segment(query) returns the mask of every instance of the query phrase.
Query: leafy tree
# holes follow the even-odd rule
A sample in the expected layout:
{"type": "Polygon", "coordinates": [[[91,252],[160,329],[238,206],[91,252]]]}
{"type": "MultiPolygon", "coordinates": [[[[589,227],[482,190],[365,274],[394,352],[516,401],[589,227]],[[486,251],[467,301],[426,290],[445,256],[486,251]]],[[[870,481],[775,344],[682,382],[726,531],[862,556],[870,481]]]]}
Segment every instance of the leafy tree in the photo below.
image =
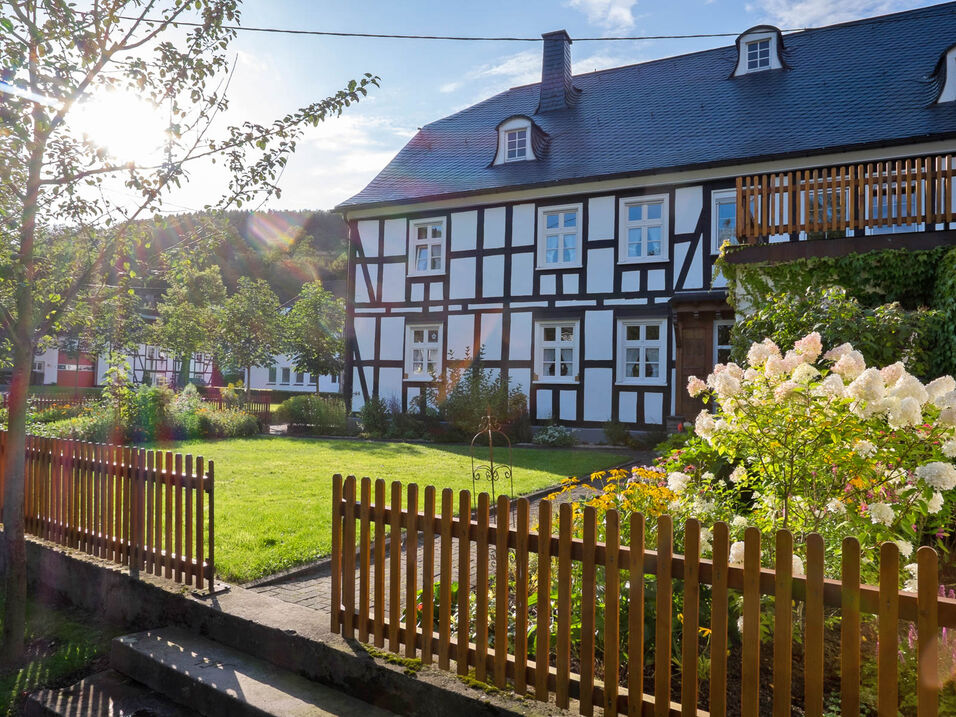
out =
{"type": "Polygon", "coordinates": [[[61,0],[3,0],[0,15],[0,93],[4,94],[0,109],[0,332],[9,343],[12,374],[4,471],[5,479],[0,554],[5,595],[0,660],[11,663],[22,653],[26,602],[26,562],[23,514],[27,390],[34,350],[44,338],[57,335],[63,316],[91,290],[104,301],[128,291],[145,271],[140,258],[149,241],[139,220],[157,214],[170,190],[180,186],[193,162],[219,160],[228,176],[218,208],[239,207],[255,198],[279,194],[277,179],[305,128],[337,115],[379,82],[369,74],[332,95],[265,124],[212,122],[227,108],[231,47],[240,19],[239,0],[101,0],[82,9],[61,0]],[[161,116],[170,118],[163,160],[121,158],[80,131],[75,111],[85,100],[94,104],[113,92],[132,94],[150,103],[161,116]]]}
{"type": "Polygon", "coordinates": [[[226,367],[243,368],[246,372],[246,400],[249,396],[251,369],[255,366],[270,366],[274,364],[274,356],[281,352],[283,340],[282,320],[278,298],[263,279],[253,280],[247,277],[240,277],[238,285],[238,290],[226,300],[222,308],[219,339],[220,360],[226,367]]]}
{"type": "Polygon", "coordinates": [[[344,327],[345,311],[343,302],[324,289],[321,282],[317,280],[304,285],[296,302],[285,316],[287,350],[292,356],[295,370],[309,373],[316,378],[316,393],[319,389],[318,376],[338,374],[344,366],[344,327]]]}
{"type": "Polygon", "coordinates": [[[196,352],[206,353],[215,350],[220,308],[225,298],[225,290],[218,265],[199,270],[190,264],[182,270],[170,272],[168,276],[168,287],[157,307],[158,318],[151,331],[152,342],[170,352],[179,359],[180,371],[178,386],[184,386],[188,379],[191,359],[196,352]]]}

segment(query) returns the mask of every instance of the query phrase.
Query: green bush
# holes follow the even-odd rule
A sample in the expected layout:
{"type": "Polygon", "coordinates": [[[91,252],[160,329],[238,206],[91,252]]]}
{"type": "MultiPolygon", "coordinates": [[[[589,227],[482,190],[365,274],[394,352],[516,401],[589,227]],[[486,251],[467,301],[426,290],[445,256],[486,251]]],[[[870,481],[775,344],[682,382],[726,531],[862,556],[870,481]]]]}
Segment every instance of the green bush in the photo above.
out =
{"type": "Polygon", "coordinates": [[[389,432],[391,420],[391,412],[389,406],[385,400],[377,396],[372,396],[363,405],[359,413],[359,418],[364,433],[373,437],[384,437],[389,432]]]}
{"type": "Polygon", "coordinates": [[[156,387],[141,385],[133,393],[128,429],[130,439],[136,442],[171,438],[170,425],[171,412],[170,408],[175,395],[171,389],[164,387],[156,387]]]}
{"type": "Polygon", "coordinates": [[[569,428],[559,425],[550,425],[539,431],[534,435],[533,442],[538,445],[553,447],[569,447],[574,445],[575,441],[573,433],[569,428]]]}
{"type": "MultiPolygon", "coordinates": [[[[69,418],[73,418],[81,415],[86,412],[87,407],[82,404],[61,404],[32,413],[32,421],[38,423],[49,423],[69,418]]],[[[6,410],[4,408],[3,423],[6,423],[6,410]]]]}
{"type": "Polygon", "coordinates": [[[348,418],[344,401],[339,398],[329,398],[313,395],[300,395],[288,399],[281,404],[276,411],[275,416],[276,422],[289,424],[293,426],[313,428],[314,432],[335,435],[342,435],[348,433],[348,418]]]}
{"type": "Polygon", "coordinates": [[[28,432],[34,435],[56,438],[63,438],[98,443],[108,443],[125,442],[127,430],[125,425],[117,425],[112,411],[104,408],[98,408],[80,416],[47,423],[33,423],[28,426],[28,432]]]}
{"type": "Polygon", "coordinates": [[[219,410],[202,408],[197,413],[197,426],[199,437],[208,438],[230,438],[254,435],[260,432],[257,417],[237,409],[227,409],[219,410]]]}
{"type": "Polygon", "coordinates": [[[607,421],[603,426],[603,430],[609,444],[621,446],[631,446],[633,442],[630,432],[626,424],[616,421],[607,421]]]}

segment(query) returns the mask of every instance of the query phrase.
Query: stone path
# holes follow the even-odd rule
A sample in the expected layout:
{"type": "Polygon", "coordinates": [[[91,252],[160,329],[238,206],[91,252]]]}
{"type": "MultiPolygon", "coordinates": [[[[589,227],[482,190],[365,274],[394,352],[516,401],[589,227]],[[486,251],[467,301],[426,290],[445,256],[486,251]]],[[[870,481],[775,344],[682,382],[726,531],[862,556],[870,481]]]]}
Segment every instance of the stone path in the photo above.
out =
{"type": "MultiPolygon", "coordinates": [[[[331,601],[331,582],[330,563],[326,561],[309,571],[264,585],[248,588],[256,592],[272,596],[284,601],[317,610],[328,614],[331,601]]],[[[558,497],[557,503],[576,500],[586,495],[595,495],[594,489],[603,490],[603,482],[597,482],[590,485],[582,485],[558,497]]],[[[459,550],[457,537],[452,539],[452,581],[457,583],[459,571],[459,550]]],[[[404,605],[406,584],[406,547],[403,541],[403,553],[401,562],[400,591],[401,600],[404,605]]],[[[422,588],[423,564],[423,545],[420,537],[417,553],[417,588],[422,588]]],[[[434,553],[434,582],[438,581],[440,573],[440,539],[436,537],[434,553]]],[[[471,566],[471,584],[474,585],[476,572],[476,545],[472,544],[470,552],[471,566]]],[[[643,453],[635,456],[634,465],[647,465],[653,460],[653,454],[643,453]]],[[[385,583],[386,611],[388,607],[390,560],[386,555],[385,583]]],[[[541,497],[532,501],[530,514],[533,522],[541,497]]],[[[370,601],[374,606],[374,567],[370,589],[370,601]]],[[[495,552],[494,546],[489,546],[489,556],[494,562],[495,552]]],[[[359,576],[356,572],[356,601],[359,594],[359,576]]],[[[493,576],[493,567],[490,572],[493,576]]]]}

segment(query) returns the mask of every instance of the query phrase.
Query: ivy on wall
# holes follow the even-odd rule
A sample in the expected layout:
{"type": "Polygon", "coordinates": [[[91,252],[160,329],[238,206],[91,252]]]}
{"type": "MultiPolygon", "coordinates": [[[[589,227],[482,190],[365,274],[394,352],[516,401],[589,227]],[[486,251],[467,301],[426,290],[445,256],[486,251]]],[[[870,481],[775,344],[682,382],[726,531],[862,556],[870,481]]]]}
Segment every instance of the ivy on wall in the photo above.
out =
{"type": "MultiPolygon", "coordinates": [[[[925,375],[956,374],[956,247],[939,247],[931,250],[915,251],[898,249],[856,253],[841,257],[813,257],[775,264],[760,263],[734,264],[727,262],[723,252],[714,267],[727,279],[729,303],[741,314],[748,315],[772,305],[784,307],[788,295],[796,303],[806,303],[809,294],[821,295],[828,287],[840,287],[863,308],[900,315],[900,311],[912,313],[915,325],[921,334],[910,345],[919,345],[924,355],[909,355],[908,363],[920,367],[925,375]],[[935,318],[927,322],[927,312],[935,318]]],[[[865,342],[869,337],[861,334],[867,331],[866,322],[861,322],[859,339],[854,344],[865,342]]],[[[772,312],[764,311],[764,318],[772,323],[772,312]]],[[[746,340],[736,329],[739,341],[746,340]]]]}

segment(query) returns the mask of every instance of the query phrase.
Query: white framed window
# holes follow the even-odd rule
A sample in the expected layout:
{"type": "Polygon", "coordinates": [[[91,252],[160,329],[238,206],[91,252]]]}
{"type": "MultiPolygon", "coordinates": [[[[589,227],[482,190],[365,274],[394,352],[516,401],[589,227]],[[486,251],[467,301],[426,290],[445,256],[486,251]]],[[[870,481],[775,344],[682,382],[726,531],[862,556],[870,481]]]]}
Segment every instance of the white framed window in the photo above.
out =
{"type": "Polygon", "coordinates": [[[274,365],[268,368],[268,374],[267,383],[271,385],[275,385],[277,378],[277,369],[274,365]]]}
{"type": "Polygon", "coordinates": [[[734,324],[734,320],[727,320],[719,319],[714,321],[713,329],[714,349],[713,358],[714,364],[720,363],[725,364],[730,361],[730,356],[732,348],[731,339],[731,331],[734,324]]]}
{"type": "Polygon", "coordinates": [[[330,376],[330,381],[333,385],[338,383],[338,376],[334,374],[330,376]]]}
{"type": "Polygon", "coordinates": [[[624,384],[639,384],[662,385],[666,383],[667,365],[667,321],[663,319],[629,319],[618,321],[618,382],[624,384]]]}
{"type": "Polygon", "coordinates": [[[309,379],[309,384],[312,385],[316,385],[317,381],[317,376],[313,374],[310,374],[309,379]]]}
{"type": "Polygon", "coordinates": [[[532,124],[530,118],[522,116],[515,116],[501,123],[498,127],[498,146],[494,162],[496,166],[504,163],[534,160],[535,156],[531,144],[532,124]]]}
{"type": "Polygon", "coordinates": [[[747,43],[746,47],[747,55],[747,70],[750,71],[766,69],[770,68],[770,63],[771,42],[770,37],[756,40],[747,43]]]}
{"type": "Polygon", "coordinates": [[[300,372],[296,372],[295,375],[295,385],[300,385],[300,386],[304,384],[304,373],[300,372]]]}
{"type": "Polygon", "coordinates": [[[539,382],[566,383],[578,381],[579,368],[579,321],[543,321],[536,323],[535,352],[535,380],[539,382]]]}
{"type": "Polygon", "coordinates": [[[525,127],[505,131],[505,161],[508,162],[527,159],[528,145],[528,138],[529,130],[525,127]]]}
{"type": "Polygon", "coordinates": [[[622,199],[620,208],[619,263],[661,262],[668,260],[668,206],[667,195],[655,195],[622,199]]]}
{"type": "Polygon", "coordinates": [[[287,385],[290,383],[291,369],[288,367],[283,367],[281,370],[281,385],[287,385]]]}
{"type": "Polygon", "coordinates": [[[905,186],[894,184],[882,184],[878,192],[874,186],[867,207],[868,218],[875,218],[883,224],[866,228],[866,233],[872,235],[903,233],[921,231],[924,227],[924,223],[890,224],[889,222],[898,220],[904,213],[908,216],[924,216],[924,205],[916,199],[919,193],[925,201],[925,183],[921,192],[915,186],[911,187],[908,206],[905,197],[905,186]]]}
{"type": "Polygon", "coordinates": [[[445,269],[444,263],[445,247],[445,222],[444,217],[411,221],[409,229],[409,238],[408,275],[413,276],[434,275],[443,274],[445,269]]]}
{"type": "Polygon", "coordinates": [[[581,267],[581,227],[582,207],[581,203],[556,207],[543,207],[538,209],[538,268],[581,267]]]}
{"type": "Polygon", "coordinates": [[[711,212],[712,222],[711,253],[718,254],[723,243],[738,244],[736,221],[737,199],[735,188],[730,190],[716,190],[712,192],[712,208],[711,212]]]}
{"type": "Polygon", "coordinates": [[[432,325],[412,325],[407,327],[406,336],[405,372],[407,380],[420,381],[429,381],[433,380],[432,376],[442,372],[442,328],[440,324],[432,325]]]}

